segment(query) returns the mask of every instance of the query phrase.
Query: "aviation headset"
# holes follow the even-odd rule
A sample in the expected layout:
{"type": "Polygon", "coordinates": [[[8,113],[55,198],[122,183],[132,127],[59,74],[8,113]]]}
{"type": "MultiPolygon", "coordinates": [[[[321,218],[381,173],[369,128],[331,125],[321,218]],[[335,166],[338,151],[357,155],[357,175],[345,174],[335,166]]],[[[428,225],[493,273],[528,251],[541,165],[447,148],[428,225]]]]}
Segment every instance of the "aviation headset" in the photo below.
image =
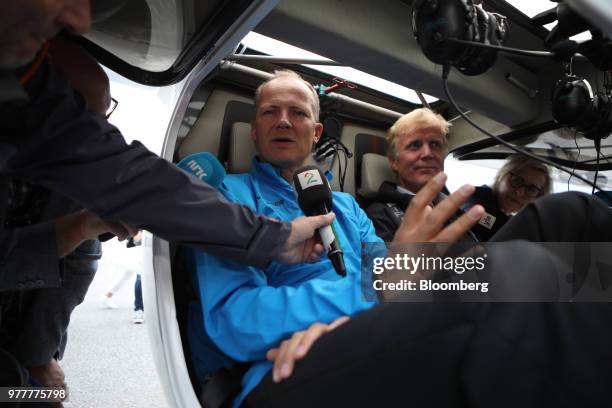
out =
{"type": "Polygon", "coordinates": [[[413,5],[412,24],[414,36],[428,59],[438,64],[450,63],[465,75],[474,76],[485,72],[494,64],[497,56],[496,50],[468,46],[444,41],[446,39],[455,39],[499,46],[506,40],[507,26],[506,17],[498,14],[485,11],[480,5],[475,4],[478,0],[416,0],[413,5]]]}
{"type": "Polygon", "coordinates": [[[552,92],[552,115],[556,122],[563,126],[571,128],[587,138],[598,141],[608,136],[612,129],[612,102],[609,93],[599,92],[594,94],[590,85],[586,79],[571,74],[567,74],[554,85],[552,92]]]}

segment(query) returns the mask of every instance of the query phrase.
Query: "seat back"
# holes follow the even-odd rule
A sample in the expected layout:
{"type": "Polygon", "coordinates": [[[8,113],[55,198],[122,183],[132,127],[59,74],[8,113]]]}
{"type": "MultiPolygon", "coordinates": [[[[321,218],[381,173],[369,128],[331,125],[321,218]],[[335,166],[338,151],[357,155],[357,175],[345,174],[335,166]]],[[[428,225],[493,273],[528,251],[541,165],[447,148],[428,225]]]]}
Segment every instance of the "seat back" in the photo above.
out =
{"type": "Polygon", "coordinates": [[[374,199],[380,186],[385,181],[394,182],[398,181],[396,175],[393,171],[386,156],[373,153],[367,153],[363,155],[361,163],[361,184],[358,189],[359,195],[366,199],[374,199]]]}
{"type": "Polygon", "coordinates": [[[227,169],[229,173],[242,173],[250,171],[252,159],[256,154],[254,143],[251,137],[251,127],[249,123],[239,122],[232,124],[229,142],[229,148],[227,160],[227,169]]]}

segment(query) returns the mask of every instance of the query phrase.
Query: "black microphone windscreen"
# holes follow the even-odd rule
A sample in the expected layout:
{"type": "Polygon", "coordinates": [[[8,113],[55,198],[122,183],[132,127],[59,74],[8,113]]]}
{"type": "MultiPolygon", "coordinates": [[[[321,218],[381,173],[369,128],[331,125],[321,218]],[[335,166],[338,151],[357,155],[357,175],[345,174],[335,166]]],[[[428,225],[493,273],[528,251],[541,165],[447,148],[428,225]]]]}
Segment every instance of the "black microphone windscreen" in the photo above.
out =
{"type": "Polygon", "coordinates": [[[297,193],[298,203],[304,214],[308,216],[321,214],[330,211],[332,206],[332,193],[327,180],[322,171],[316,166],[309,165],[298,169],[294,174],[294,183],[297,193]]]}

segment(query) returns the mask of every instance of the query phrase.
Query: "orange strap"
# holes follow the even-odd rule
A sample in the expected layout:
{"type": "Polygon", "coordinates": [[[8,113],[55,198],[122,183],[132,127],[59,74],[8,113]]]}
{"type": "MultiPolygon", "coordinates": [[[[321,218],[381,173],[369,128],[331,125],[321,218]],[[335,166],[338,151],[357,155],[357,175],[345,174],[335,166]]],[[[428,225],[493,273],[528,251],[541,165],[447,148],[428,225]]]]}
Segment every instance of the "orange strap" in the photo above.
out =
{"type": "Polygon", "coordinates": [[[48,54],[49,48],[49,43],[47,40],[43,46],[41,51],[38,55],[35,60],[30,66],[28,70],[21,76],[20,80],[20,84],[23,85],[27,83],[35,73],[38,69],[48,54]]]}

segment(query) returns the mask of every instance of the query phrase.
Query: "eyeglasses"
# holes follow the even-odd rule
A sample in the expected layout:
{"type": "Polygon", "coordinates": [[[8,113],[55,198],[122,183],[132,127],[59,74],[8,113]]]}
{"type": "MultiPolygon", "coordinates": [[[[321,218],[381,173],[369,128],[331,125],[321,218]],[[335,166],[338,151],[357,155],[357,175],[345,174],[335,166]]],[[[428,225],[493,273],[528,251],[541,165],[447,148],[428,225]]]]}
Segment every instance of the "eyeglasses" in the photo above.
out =
{"type": "Polygon", "coordinates": [[[523,188],[525,193],[528,197],[533,198],[539,197],[542,193],[542,189],[532,184],[526,183],[524,179],[520,176],[513,173],[509,173],[509,183],[512,188],[517,189],[523,188]]]}
{"type": "Polygon", "coordinates": [[[108,119],[112,114],[117,107],[118,105],[118,101],[114,98],[111,97],[111,103],[105,114],[106,119],[108,119]]]}

